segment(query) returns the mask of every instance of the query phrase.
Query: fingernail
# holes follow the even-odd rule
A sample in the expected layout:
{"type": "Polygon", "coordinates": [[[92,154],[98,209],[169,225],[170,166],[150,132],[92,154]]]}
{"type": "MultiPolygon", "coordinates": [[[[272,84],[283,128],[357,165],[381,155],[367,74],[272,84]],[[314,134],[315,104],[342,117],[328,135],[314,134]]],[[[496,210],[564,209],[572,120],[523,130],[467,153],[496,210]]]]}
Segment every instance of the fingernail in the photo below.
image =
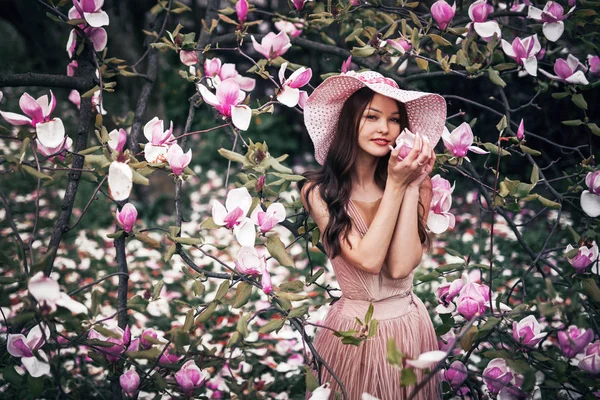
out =
{"type": "Polygon", "coordinates": [[[394,147],[390,145],[388,145],[388,146],[391,152],[392,151],[394,150],[394,147]]]}

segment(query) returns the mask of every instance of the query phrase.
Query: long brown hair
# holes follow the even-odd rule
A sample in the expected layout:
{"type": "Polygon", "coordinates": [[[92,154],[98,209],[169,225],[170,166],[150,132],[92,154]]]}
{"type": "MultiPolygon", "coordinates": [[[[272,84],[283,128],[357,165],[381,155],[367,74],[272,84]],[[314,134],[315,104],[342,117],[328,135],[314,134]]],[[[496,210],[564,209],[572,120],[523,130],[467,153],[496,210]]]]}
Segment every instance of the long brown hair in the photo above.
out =
{"type": "MultiPolygon", "coordinates": [[[[329,220],[323,236],[330,258],[334,258],[341,253],[340,238],[347,240],[347,236],[351,228],[352,222],[346,210],[352,190],[351,173],[359,150],[358,141],[359,126],[365,109],[372,100],[375,92],[365,86],[357,91],[347,99],[342,108],[334,136],[324,163],[320,169],[313,171],[308,171],[303,174],[307,181],[301,181],[301,187],[306,183],[310,183],[305,194],[309,212],[311,208],[309,194],[313,189],[318,188],[319,192],[329,211],[329,220]]],[[[375,182],[381,189],[385,189],[389,157],[385,156],[378,159],[375,174],[375,182]]],[[[422,220],[418,218],[418,232],[422,244],[429,248],[429,238],[422,220]]],[[[408,126],[408,117],[403,103],[397,102],[400,115],[401,130],[408,126]]],[[[425,209],[419,199],[419,208],[425,209]]]]}

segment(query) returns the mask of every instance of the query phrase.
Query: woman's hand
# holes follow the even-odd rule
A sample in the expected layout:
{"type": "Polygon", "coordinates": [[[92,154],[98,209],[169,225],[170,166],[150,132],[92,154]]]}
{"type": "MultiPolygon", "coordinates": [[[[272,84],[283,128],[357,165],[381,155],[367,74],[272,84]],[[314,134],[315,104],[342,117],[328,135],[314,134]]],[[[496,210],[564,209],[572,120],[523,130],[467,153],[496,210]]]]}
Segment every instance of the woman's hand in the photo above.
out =
{"type": "Polygon", "coordinates": [[[429,174],[432,170],[433,164],[435,160],[434,154],[429,144],[419,136],[417,135],[412,149],[406,157],[402,160],[398,160],[400,148],[391,151],[388,167],[388,181],[402,187],[412,186],[417,188],[429,174]]]}

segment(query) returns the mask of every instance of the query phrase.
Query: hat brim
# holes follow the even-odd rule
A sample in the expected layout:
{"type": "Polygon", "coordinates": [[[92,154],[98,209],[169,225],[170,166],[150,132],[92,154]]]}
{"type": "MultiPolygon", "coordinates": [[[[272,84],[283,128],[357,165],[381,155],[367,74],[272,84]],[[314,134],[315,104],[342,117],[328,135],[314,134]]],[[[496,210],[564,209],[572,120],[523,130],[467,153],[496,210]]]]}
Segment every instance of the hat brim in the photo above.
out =
{"type": "Polygon", "coordinates": [[[394,81],[375,72],[368,71],[360,74],[344,74],[330,77],[317,87],[308,99],[304,108],[304,118],[306,127],[315,147],[315,158],[319,164],[323,165],[335,133],[340,114],[344,104],[349,97],[358,90],[364,87],[368,87],[375,92],[403,103],[407,113],[409,128],[412,132],[426,136],[433,148],[439,141],[445,125],[446,115],[446,101],[441,95],[400,89],[394,81]]]}

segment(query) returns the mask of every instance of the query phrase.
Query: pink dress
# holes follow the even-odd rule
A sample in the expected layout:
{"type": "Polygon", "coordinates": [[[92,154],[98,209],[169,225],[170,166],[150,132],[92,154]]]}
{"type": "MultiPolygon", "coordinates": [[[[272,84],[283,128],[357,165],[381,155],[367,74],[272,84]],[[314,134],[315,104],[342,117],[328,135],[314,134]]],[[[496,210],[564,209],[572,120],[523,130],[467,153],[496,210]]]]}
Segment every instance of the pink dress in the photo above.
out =
{"type": "MultiPolygon", "coordinates": [[[[393,337],[399,350],[410,358],[417,358],[421,353],[438,349],[436,335],[427,310],[421,300],[412,293],[414,272],[404,279],[392,279],[385,264],[379,275],[369,274],[350,265],[339,256],[331,261],[343,295],[330,309],[325,319],[321,324],[337,331],[360,330],[355,318],[363,320],[371,302],[374,306],[373,318],[378,320],[379,324],[375,337],[366,340],[358,346],[346,345],[328,329],[318,328],[314,343],[319,354],[329,365],[344,385],[349,399],[360,400],[363,391],[382,400],[395,400],[408,399],[414,387],[400,387],[400,370],[390,365],[386,359],[387,352],[386,345],[388,338],[393,337]]],[[[368,226],[374,217],[380,201],[372,202],[360,202],[355,200],[348,203],[348,212],[354,223],[353,229],[357,229],[361,235],[366,234],[368,226]]],[[[441,398],[439,379],[433,378],[421,389],[415,398],[421,400],[432,400],[441,398]]],[[[332,382],[331,400],[339,386],[323,366],[322,369],[322,382],[332,382]]],[[[416,368],[417,382],[420,382],[424,374],[416,368]]]]}

